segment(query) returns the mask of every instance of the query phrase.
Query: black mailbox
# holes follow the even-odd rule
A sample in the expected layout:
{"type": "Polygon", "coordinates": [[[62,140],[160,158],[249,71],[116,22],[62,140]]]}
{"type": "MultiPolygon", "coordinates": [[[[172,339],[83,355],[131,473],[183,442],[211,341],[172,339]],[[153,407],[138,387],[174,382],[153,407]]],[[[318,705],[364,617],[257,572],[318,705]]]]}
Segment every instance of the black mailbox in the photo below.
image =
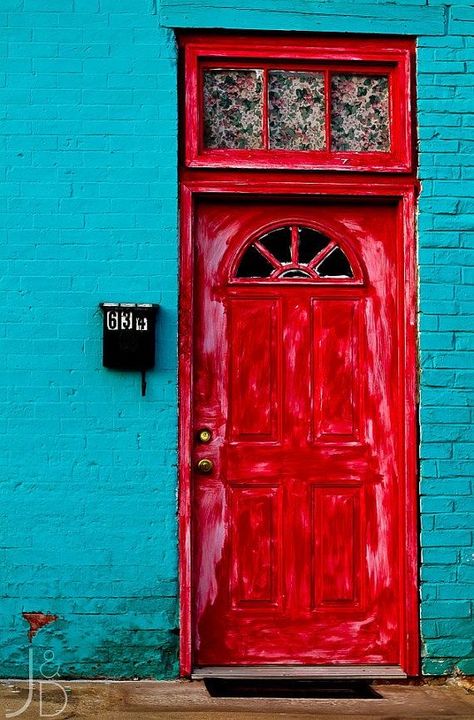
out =
{"type": "Polygon", "coordinates": [[[103,314],[103,364],[106,368],[142,371],[142,394],[145,388],[144,379],[145,371],[154,367],[155,361],[155,332],[157,305],[151,304],[111,303],[101,303],[103,314]]]}

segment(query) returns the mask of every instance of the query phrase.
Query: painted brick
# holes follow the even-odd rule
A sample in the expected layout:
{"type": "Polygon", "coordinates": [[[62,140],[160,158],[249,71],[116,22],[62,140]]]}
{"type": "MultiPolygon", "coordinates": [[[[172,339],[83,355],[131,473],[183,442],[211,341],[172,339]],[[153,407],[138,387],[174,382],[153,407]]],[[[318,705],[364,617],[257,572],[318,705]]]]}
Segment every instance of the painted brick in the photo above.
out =
{"type": "Polygon", "coordinates": [[[471,583],[471,589],[467,586],[465,587],[466,597],[472,597],[472,592],[473,590],[472,583],[474,583],[474,565],[460,565],[458,572],[458,578],[461,583],[471,583]],[[469,590],[471,594],[469,596],[469,590]]]}
{"type": "Polygon", "coordinates": [[[441,589],[441,585],[445,583],[453,583],[456,579],[456,565],[436,565],[432,567],[427,565],[422,568],[421,577],[423,581],[423,587],[425,583],[431,583],[435,585],[439,597],[441,597],[439,593],[441,589]]]}
{"type": "MultiPolygon", "coordinates": [[[[136,123],[152,118],[162,97],[140,104],[129,91],[118,93],[107,86],[109,74],[144,67],[144,58],[153,55],[163,97],[174,96],[174,80],[159,58],[170,34],[159,29],[151,13],[140,7],[135,24],[147,27],[154,40],[148,50],[135,46],[129,31],[119,41],[128,43],[128,54],[120,44],[117,56],[109,56],[114,41],[108,13],[100,13],[98,3],[76,3],[60,3],[26,2],[9,19],[9,58],[17,70],[6,93],[9,157],[5,159],[10,182],[4,188],[9,198],[8,249],[18,261],[10,267],[29,296],[31,323],[24,323],[27,308],[12,297],[7,328],[10,395],[8,428],[17,439],[5,455],[11,471],[30,479],[16,493],[25,513],[24,545],[34,549],[39,565],[34,584],[30,568],[16,559],[17,577],[10,585],[12,619],[19,617],[26,601],[63,613],[59,637],[51,628],[48,637],[57,644],[57,655],[66,673],[70,666],[77,675],[145,676],[168,677],[176,675],[176,577],[175,478],[169,463],[175,454],[175,395],[166,389],[175,379],[174,347],[163,348],[161,369],[148,377],[150,413],[140,408],[138,381],[124,374],[112,377],[101,369],[99,300],[105,300],[96,277],[107,277],[111,296],[163,302],[162,331],[172,337],[176,290],[176,174],[159,178],[155,159],[135,163],[132,145],[141,129],[136,123]],[[105,231],[83,228],[89,216],[111,217],[115,239],[105,231]],[[46,546],[54,552],[60,537],[41,519],[48,514],[60,535],[61,563],[46,562],[46,546]],[[118,533],[115,520],[127,519],[126,502],[137,508],[140,518],[118,533]],[[152,198],[158,178],[167,207],[164,221],[152,198]],[[149,267],[159,257],[160,293],[149,285],[149,267]],[[115,196],[137,202],[131,213],[110,205],[115,196]],[[38,449],[32,468],[23,438],[29,437],[38,449]],[[136,218],[141,211],[149,216],[149,230],[137,231],[136,218]],[[149,609],[134,613],[134,598],[150,597],[149,609]],[[84,501],[82,488],[86,482],[94,486],[94,505],[84,501]],[[22,60],[33,60],[35,75],[18,73],[22,60]],[[124,146],[115,156],[109,139],[123,136],[124,146]],[[94,42],[81,42],[93,26],[102,28],[94,42]],[[131,552],[140,558],[140,565],[123,564],[122,558],[131,552]],[[69,532],[67,518],[74,515],[79,533],[69,532]],[[87,610],[101,618],[90,631],[87,610]],[[117,647],[106,644],[117,630],[117,647]],[[60,502],[63,510],[55,515],[50,508],[60,502]],[[69,493],[65,496],[62,482],[69,477],[69,493]],[[34,539],[26,528],[30,522],[36,527],[34,539]],[[87,547],[93,549],[93,562],[88,561],[87,547]],[[107,606],[100,606],[101,593],[107,598],[107,606]],[[51,432],[62,439],[56,447],[51,432]],[[76,520],[82,511],[89,521],[76,520]],[[129,453],[118,452],[125,443],[129,453]],[[36,494],[37,504],[27,501],[36,494]],[[153,444],[154,453],[143,450],[153,444]]],[[[142,154],[165,133],[169,150],[165,163],[176,162],[174,103],[168,99],[166,120],[151,127],[136,149],[142,154]]],[[[155,73],[149,83],[141,76],[142,89],[152,96],[156,83],[155,73]]],[[[14,542],[17,530],[12,527],[9,542],[14,542]]],[[[27,672],[22,662],[14,674],[27,672]]]]}
{"type": "Polygon", "coordinates": [[[452,498],[440,497],[427,497],[425,496],[421,498],[421,505],[423,512],[432,513],[450,513],[454,508],[454,501],[452,498]]]}
{"type": "MultiPolygon", "coordinates": [[[[474,512],[474,496],[469,498],[465,499],[461,502],[462,501],[455,501],[455,509],[458,510],[468,512],[474,512]]],[[[474,561],[474,552],[470,559],[474,561]]]]}
{"type": "Polygon", "coordinates": [[[431,443],[425,441],[421,450],[420,451],[420,457],[423,459],[435,459],[450,458],[453,456],[452,443],[448,442],[444,443],[431,443]]]}
{"type": "Polygon", "coordinates": [[[421,527],[423,531],[432,530],[434,529],[434,516],[429,514],[425,512],[421,517],[421,527]]]}
{"type": "Polygon", "coordinates": [[[465,633],[467,624],[471,622],[470,620],[466,621],[465,619],[448,620],[444,619],[438,619],[436,622],[436,635],[430,634],[430,637],[459,637],[465,633]]]}
{"type": "Polygon", "coordinates": [[[440,660],[426,659],[423,660],[423,664],[422,668],[424,673],[428,675],[443,675],[451,673],[453,669],[454,665],[453,660],[440,660]]]}
{"type": "Polygon", "coordinates": [[[468,530],[455,530],[437,529],[430,532],[424,533],[423,540],[423,546],[427,547],[471,546],[472,541],[471,532],[468,530]]]}
{"type": "MultiPolygon", "coordinates": [[[[425,350],[449,350],[455,347],[455,338],[454,333],[426,333],[424,340],[424,346],[425,350]]],[[[446,290],[451,291],[451,287],[446,290]]],[[[427,294],[430,294],[427,289],[427,294]]],[[[457,349],[462,349],[456,346],[457,349]]]]}
{"type": "Polygon", "coordinates": [[[447,639],[437,640],[429,640],[426,644],[426,649],[428,653],[437,656],[445,656],[459,658],[468,655],[472,652],[473,647],[472,641],[468,640],[456,640],[452,638],[447,639]]]}
{"type": "Polygon", "coordinates": [[[474,672],[466,638],[472,637],[472,493],[472,371],[474,209],[472,128],[473,8],[464,2],[433,0],[373,0],[327,3],[302,0],[229,0],[224,6],[215,0],[3,0],[1,10],[3,66],[0,76],[0,100],[5,111],[0,142],[4,170],[0,206],[7,243],[1,245],[11,274],[0,281],[6,293],[6,321],[0,329],[2,382],[0,388],[8,418],[0,434],[2,477],[14,477],[15,485],[1,484],[15,518],[8,525],[9,549],[0,549],[0,558],[10,565],[4,613],[9,634],[0,652],[6,676],[26,672],[26,632],[20,614],[26,603],[62,614],[59,623],[44,630],[44,649],[53,646],[63,671],[77,676],[176,677],[177,573],[175,512],[176,408],[176,324],[177,202],[177,108],[176,47],[170,27],[216,27],[239,29],[379,33],[418,35],[417,82],[419,154],[422,189],[419,220],[421,393],[423,550],[422,631],[425,643],[424,673],[474,672]],[[141,400],[136,376],[102,370],[100,354],[101,320],[97,303],[109,299],[161,302],[157,371],[150,373],[147,397],[141,400]],[[25,547],[37,565],[34,578],[22,555],[25,547]]]}
{"type": "MultiPolygon", "coordinates": [[[[429,600],[436,600],[438,596],[438,583],[431,583],[425,580],[420,588],[420,598],[422,602],[429,600]]],[[[436,623],[433,621],[427,621],[433,625],[436,623]]]]}
{"type": "Polygon", "coordinates": [[[463,566],[460,566],[456,583],[447,582],[444,586],[438,588],[438,597],[442,600],[448,600],[455,599],[471,601],[472,599],[472,593],[473,589],[472,584],[469,586],[469,582],[473,583],[473,577],[471,572],[470,578],[464,573],[461,572],[463,566]]]}
{"type": "Polygon", "coordinates": [[[460,672],[466,675],[474,675],[474,658],[464,659],[459,661],[456,665],[460,672]]]}
{"type": "MultiPolygon", "coordinates": [[[[457,550],[453,549],[427,548],[423,548],[422,553],[424,563],[425,562],[429,565],[442,565],[447,563],[452,564],[457,563],[458,559],[458,554],[457,550]]],[[[438,500],[438,498],[431,498],[434,500],[438,500]]],[[[427,498],[423,498],[425,501],[427,498]]]]}
{"type": "Polygon", "coordinates": [[[469,618],[471,613],[470,601],[431,601],[424,603],[421,607],[421,613],[423,618],[455,619],[460,618],[469,618]]]}
{"type": "Polygon", "coordinates": [[[471,458],[467,460],[460,460],[456,462],[455,460],[449,461],[440,461],[438,465],[439,465],[439,471],[441,476],[447,476],[450,470],[456,475],[461,477],[466,476],[468,477],[474,474],[474,462],[471,458]]]}
{"type": "Polygon", "coordinates": [[[472,515],[468,513],[455,512],[457,513],[444,515],[442,514],[436,517],[435,523],[435,527],[441,529],[458,529],[463,528],[468,529],[472,529],[472,515]]]}

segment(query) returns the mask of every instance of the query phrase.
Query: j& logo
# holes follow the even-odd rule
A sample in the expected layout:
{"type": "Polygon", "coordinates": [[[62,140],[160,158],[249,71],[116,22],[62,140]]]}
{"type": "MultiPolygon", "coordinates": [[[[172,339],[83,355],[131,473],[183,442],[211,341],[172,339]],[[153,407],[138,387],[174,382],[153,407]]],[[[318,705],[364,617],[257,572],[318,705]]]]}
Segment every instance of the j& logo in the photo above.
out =
{"type": "MultiPolygon", "coordinates": [[[[54,651],[48,650],[43,653],[44,662],[40,666],[40,673],[43,679],[35,681],[38,687],[39,697],[39,717],[44,718],[58,717],[64,711],[67,706],[68,700],[67,694],[63,686],[52,679],[58,677],[60,666],[54,662],[54,651]],[[45,694],[52,690],[60,691],[60,698],[56,700],[57,691],[55,694],[54,700],[48,699],[48,703],[54,706],[57,704],[63,703],[60,708],[50,712],[46,712],[44,708],[45,694]]],[[[34,650],[30,647],[29,652],[28,679],[28,695],[25,702],[22,707],[17,710],[12,710],[8,709],[5,714],[5,718],[12,718],[21,716],[31,705],[34,695],[34,688],[35,684],[34,675],[34,650]]]]}

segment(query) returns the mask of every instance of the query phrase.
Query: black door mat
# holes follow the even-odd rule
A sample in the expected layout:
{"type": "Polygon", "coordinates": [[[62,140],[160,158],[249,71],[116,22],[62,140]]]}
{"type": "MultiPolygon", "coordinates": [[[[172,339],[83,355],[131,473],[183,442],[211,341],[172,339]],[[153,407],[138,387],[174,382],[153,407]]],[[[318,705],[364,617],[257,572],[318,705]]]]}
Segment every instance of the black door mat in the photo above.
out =
{"type": "Polygon", "coordinates": [[[275,680],[264,679],[244,680],[209,678],[204,681],[206,689],[211,697],[232,698],[287,698],[326,699],[383,699],[382,695],[374,690],[369,681],[333,680],[329,681],[319,680],[297,680],[293,679],[285,680],[281,679],[275,680]]]}

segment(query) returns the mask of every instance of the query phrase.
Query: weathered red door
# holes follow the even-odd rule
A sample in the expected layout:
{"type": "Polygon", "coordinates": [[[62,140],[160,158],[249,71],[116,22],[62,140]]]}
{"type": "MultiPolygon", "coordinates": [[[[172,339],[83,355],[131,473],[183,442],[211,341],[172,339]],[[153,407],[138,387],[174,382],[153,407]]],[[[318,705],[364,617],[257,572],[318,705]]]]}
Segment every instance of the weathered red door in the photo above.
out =
{"type": "Polygon", "coordinates": [[[357,200],[265,201],[265,199],[199,200],[196,208],[194,271],[194,341],[192,535],[193,666],[284,664],[323,665],[345,664],[400,665],[403,643],[404,553],[399,488],[403,475],[402,368],[398,349],[403,328],[403,270],[400,211],[396,202],[357,200]],[[198,472],[196,465],[203,458],[214,463],[210,472],[198,472]],[[205,428],[212,432],[209,443],[199,441],[199,431],[205,428]]]}

